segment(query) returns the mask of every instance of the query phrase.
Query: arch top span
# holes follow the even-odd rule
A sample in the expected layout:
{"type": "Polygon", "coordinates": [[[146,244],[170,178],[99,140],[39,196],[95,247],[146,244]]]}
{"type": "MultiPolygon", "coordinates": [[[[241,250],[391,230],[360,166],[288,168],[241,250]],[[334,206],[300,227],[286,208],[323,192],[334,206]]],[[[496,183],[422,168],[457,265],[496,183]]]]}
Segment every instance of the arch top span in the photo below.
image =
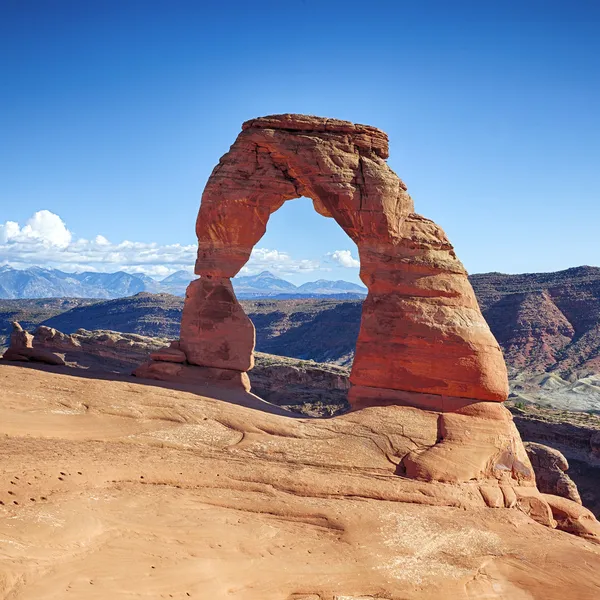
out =
{"type": "Polygon", "coordinates": [[[392,240],[399,237],[401,223],[413,210],[413,204],[404,184],[385,162],[388,155],[388,139],[385,133],[374,127],[353,124],[345,121],[301,115],[275,115],[247,121],[229,151],[222,157],[210,176],[203,194],[196,228],[199,244],[196,274],[231,277],[237,273],[249,258],[251,250],[264,234],[269,216],[287,200],[303,196],[311,198],[317,212],[334,219],[357,244],[366,242],[372,238],[392,240]]]}
{"type": "Polygon", "coordinates": [[[334,219],[357,245],[361,264],[360,277],[368,288],[352,371],[350,401],[356,406],[384,403],[407,403],[406,393],[422,394],[417,402],[446,402],[448,398],[503,401],[508,395],[507,372],[500,349],[482,316],[464,268],[441,227],[414,212],[413,202],[403,181],[387,166],[388,136],[375,127],[319,117],[287,114],[263,117],[247,121],[229,151],[220,159],[205,187],[196,225],[199,246],[195,272],[202,277],[191,284],[186,297],[181,332],[181,347],[192,364],[215,368],[246,370],[252,367],[253,327],[235,299],[230,280],[248,260],[253,247],[265,233],[269,216],[288,200],[302,196],[311,198],[318,212],[334,219]]]}

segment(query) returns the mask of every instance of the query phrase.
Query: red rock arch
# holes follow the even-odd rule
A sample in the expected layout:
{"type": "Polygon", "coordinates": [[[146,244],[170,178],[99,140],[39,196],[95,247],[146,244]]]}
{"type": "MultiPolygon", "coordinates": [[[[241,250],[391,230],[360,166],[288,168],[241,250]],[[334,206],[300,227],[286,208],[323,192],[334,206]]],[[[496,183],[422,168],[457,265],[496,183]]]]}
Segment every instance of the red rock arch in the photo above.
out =
{"type": "Polygon", "coordinates": [[[503,401],[507,396],[507,375],[501,351],[482,316],[465,271],[443,231],[435,223],[414,213],[413,202],[404,184],[387,164],[388,141],[385,133],[373,127],[336,120],[298,115],[277,115],[247,121],[228,153],[219,160],[204,189],[196,226],[199,246],[195,272],[201,277],[188,290],[182,323],[181,346],[191,364],[244,372],[252,367],[254,328],[235,299],[230,281],[248,260],[253,247],[265,233],[269,216],[288,200],[303,196],[310,197],[318,213],[333,218],[357,245],[361,264],[360,276],[368,289],[351,377],[351,401],[356,407],[372,403],[440,403],[444,397],[503,401]],[[420,398],[404,392],[429,395],[420,398]]]}

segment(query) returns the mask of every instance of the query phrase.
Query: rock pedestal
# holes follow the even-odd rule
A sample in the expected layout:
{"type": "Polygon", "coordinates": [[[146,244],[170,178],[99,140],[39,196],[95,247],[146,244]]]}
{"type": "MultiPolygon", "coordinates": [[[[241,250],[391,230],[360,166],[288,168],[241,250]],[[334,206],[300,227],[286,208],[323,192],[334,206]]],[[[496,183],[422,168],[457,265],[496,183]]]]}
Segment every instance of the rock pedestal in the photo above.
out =
{"type": "Polygon", "coordinates": [[[185,353],[188,362],[195,365],[234,370],[245,372],[252,368],[254,363],[253,354],[255,342],[255,328],[236,298],[229,278],[214,278],[202,277],[191,282],[187,289],[181,325],[180,348],[185,353]]]}

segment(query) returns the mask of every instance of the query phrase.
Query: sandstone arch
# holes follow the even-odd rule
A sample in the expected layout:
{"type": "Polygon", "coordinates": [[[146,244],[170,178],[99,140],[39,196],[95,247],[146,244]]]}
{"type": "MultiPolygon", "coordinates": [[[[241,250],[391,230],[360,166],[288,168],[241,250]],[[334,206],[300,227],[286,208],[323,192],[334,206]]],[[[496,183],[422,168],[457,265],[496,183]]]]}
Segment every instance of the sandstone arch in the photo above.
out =
{"type": "Polygon", "coordinates": [[[310,197],[318,213],[333,218],[358,246],[361,265],[360,277],[369,290],[364,306],[352,375],[351,401],[356,407],[372,403],[408,403],[440,406],[451,397],[478,400],[505,401],[508,389],[506,371],[501,351],[481,314],[464,268],[442,230],[435,223],[414,213],[414,205],[405,185],[387,165],[388,141],[386,134],[376,128],[332,119],[295,115],[276,115],[247,121],[230,150],[219,161],[205,187],[196,225],[199,246],[195,272],[202,277],[189,288],[182,323],[181,346],[191,364],[243,372],[251,368],[255,332],[235,299],[230,281],[248,260],[252,249],[265,232],[269,216],[286,201],[301,196],[310,197]]]}
{"type": "MultiPolygon", "coordinates": [[[[236,299],[230,280],[248,260],[252,249],[264,233],[269,216],[287,200],[302,196],[310,197],[319,213],[332,217],[357,244],[361,262],[361,278],[368,288],[351,378],[350,402],[355,409],[375,405],[398,405],[386,412],[390,427],[403,431],[406,423],[423,419],[427,441],[396,457],[397,473],[412,479],[457,483],[481,482],[481,491],[488,506],[514,506],[513,485],[537,493],[533,473],[509,411],[501,404],[508,392],[506,369],[501,352],[481,314],[464,269],[440,227],[415,213],[405,185],[385,163],[388,153],[387,135],[375,128],[342,121],[297,115],[279,115],[247,121],[231,148],[214,169],[204,191],[196,225],[199,242],[196,272],[200,277],[187,288],[179,341],[151,356],[152,360],[136,369],[136,376],[249,391],[248,371],[253,366],[254,327],[236,299]]],[[[549,507],[542,501],[539,519],[549,522],[549,507]]],[[[240,402],[252,404],[257,399],[236,396],[240,402]]],[[[221,390],[214,397],[226,397],[221,390]]]]}

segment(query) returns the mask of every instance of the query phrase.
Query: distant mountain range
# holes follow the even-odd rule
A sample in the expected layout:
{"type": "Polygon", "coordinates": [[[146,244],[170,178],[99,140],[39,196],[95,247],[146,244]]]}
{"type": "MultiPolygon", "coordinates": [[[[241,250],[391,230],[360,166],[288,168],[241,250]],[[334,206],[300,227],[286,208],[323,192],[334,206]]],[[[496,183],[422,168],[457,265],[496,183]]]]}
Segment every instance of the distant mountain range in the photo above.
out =
{"type": "MultiPolygon", "coordinates": [[[[20,270],[5,266],[0,268],[0,298],[7,299],[42,298],[87,298],[112,299],[131,296],[141,292],[164,293],[182,296],[193,277],[188,271],[178,271],[160,281],[155,280],[145,275],[122,272],[110,273],[66,273],[59,270],[37,267],[20,270]]],[[[244,299],[271,298],[285,299],[292,298],[313,298],[326,297],[342,299],[359,299],[366,295],[367,291],[363,286],[340,280],[336,281],[322,280],[307,283],[297,286],[267,271],[254,276],[240,276],[233,279],[234,288],[238,297],[244,299]]]]}
{"type": "Polygon", "coordinates": [[[298,286],[274,275],[268,271],[264,271],[256,276],[238,276],[232,280],[236,295],[243,299],[249,299],[265,297],[278,299],[295,298],[307,298],[327,296],[333,298],[347,299],[352,298],[359,299],[367,294],[367,289],[363,286],[341,280],[334,281],[322,279],[314,282],[308,282],[298,286]]]}

